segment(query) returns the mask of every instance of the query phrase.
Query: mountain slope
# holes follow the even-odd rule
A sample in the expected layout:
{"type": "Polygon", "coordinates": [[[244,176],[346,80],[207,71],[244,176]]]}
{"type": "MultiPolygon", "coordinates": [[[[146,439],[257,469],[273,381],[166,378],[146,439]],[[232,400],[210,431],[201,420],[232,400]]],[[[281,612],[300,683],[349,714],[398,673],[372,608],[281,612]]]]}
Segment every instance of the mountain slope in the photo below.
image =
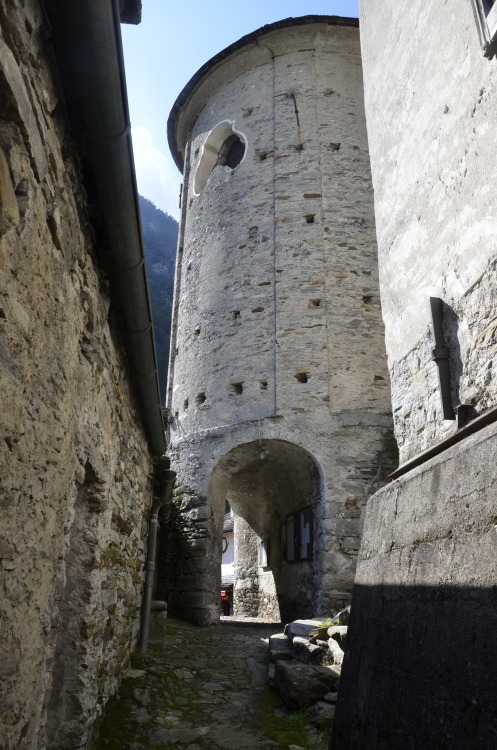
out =
{"type": "Polygon", "coordinates": [[[163,404],[165,398],[171,322],[176,248],[178,229],[178,224],[176,220],[156,207],[151,201],[139,195],[140,209],[147,270],[154,326],[161,394],[161,400],[163,404]]]}

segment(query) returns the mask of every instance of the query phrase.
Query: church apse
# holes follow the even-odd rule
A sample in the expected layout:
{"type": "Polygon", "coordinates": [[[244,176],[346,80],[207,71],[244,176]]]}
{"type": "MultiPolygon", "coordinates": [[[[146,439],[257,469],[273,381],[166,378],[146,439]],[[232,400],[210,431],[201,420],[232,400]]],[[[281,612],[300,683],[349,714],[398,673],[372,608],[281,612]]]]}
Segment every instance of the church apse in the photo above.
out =
{"type": "Polygon", "coordinates": [[[236,584],[234,594],[235,613],[254,613],[324,615],[350,601],[364,503],[381,475],[380,458],[391,422],[389,388],[378,287],[373,207],[364,113],[357,19],[315,16],[292,19],[260,29],[219,54],[194,76],[177,99],[168,122],[170,148],[184,175],[167,402],[172,466],[178,475],[167,560],[160,575],[170,609],[203,625],[217,622],[220,613],[221,551],[224,507],[227,499],[234,513],[236,584]]]}

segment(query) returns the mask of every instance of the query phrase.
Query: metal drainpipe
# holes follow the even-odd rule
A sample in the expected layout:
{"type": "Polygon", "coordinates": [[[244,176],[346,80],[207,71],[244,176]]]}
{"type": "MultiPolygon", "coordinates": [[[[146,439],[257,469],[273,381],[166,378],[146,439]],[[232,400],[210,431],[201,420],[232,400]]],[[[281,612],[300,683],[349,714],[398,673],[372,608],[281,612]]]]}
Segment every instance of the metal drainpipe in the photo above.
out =
{"type": "Polygon", "coordinates": [[[121,38],[118,0],[44,0],[44,5],[53,30],[54,46],[64,84],[65,97],[75,130],[81,134],[87,147],[98,190],[98,200],[103,212],[109,241],[114,288],[126,324],[125,341],[141,415],[152,452],[159,457],[167,451],[157,375],[157,365],[143,244],[131,138],[121,38]]]}
{"type": "Polygon", "coordinates": [[[172,490],[176,477],[176,472],[168,470],[161,470],[161,474],[160,481],[162,485],[160,496],[155,497],[151,508],[150,515],[145,582],[139,647],[141,651],[146,651],[148,646],[151,610],[151,605],[153,593],[155,570],[156,547],[158,524],[158,515],[161,508],[170,504],[172,490]]]}

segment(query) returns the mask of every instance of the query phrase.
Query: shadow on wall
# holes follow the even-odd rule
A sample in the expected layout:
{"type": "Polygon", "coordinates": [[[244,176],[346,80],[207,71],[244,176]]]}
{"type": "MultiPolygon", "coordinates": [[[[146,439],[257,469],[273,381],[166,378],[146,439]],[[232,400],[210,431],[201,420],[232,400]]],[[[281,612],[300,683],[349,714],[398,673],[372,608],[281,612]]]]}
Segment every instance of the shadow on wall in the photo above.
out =
{"type": "Polygon", "coordinates": [[[354,589],[348,649],[343,668],[330,750],[495,750],[497,746],[497,670],[495,665],[497,650],[497,587],[490,588],[446,586],[374,586],[356,585],[354,589]]]}

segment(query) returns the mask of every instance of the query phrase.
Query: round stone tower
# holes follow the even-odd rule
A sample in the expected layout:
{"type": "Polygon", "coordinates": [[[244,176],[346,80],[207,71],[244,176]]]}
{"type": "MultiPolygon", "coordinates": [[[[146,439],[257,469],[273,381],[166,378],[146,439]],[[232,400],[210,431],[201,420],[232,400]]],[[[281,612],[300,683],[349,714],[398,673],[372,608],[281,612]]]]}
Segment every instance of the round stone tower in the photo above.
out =
{"type": "Polygon", "coordinates": [[[246,36],[205,64],[185,87],[174,105],[168,124],[171,150],[184,175],[168,393],[172,466],[179,476],[172,514],[172,534],[164,546],[161,582],[171,609],[205,625],[219,617],[223,519],[228,506],[234,516],[234,612],[287,618],[325,614],[349,602],[359,544],[361,507],[381,477],[386,436],[391,424],[388,380],[378,288],[373,203],[365,122],[357,19],[309,15],[272,24],[246,36]]]}

